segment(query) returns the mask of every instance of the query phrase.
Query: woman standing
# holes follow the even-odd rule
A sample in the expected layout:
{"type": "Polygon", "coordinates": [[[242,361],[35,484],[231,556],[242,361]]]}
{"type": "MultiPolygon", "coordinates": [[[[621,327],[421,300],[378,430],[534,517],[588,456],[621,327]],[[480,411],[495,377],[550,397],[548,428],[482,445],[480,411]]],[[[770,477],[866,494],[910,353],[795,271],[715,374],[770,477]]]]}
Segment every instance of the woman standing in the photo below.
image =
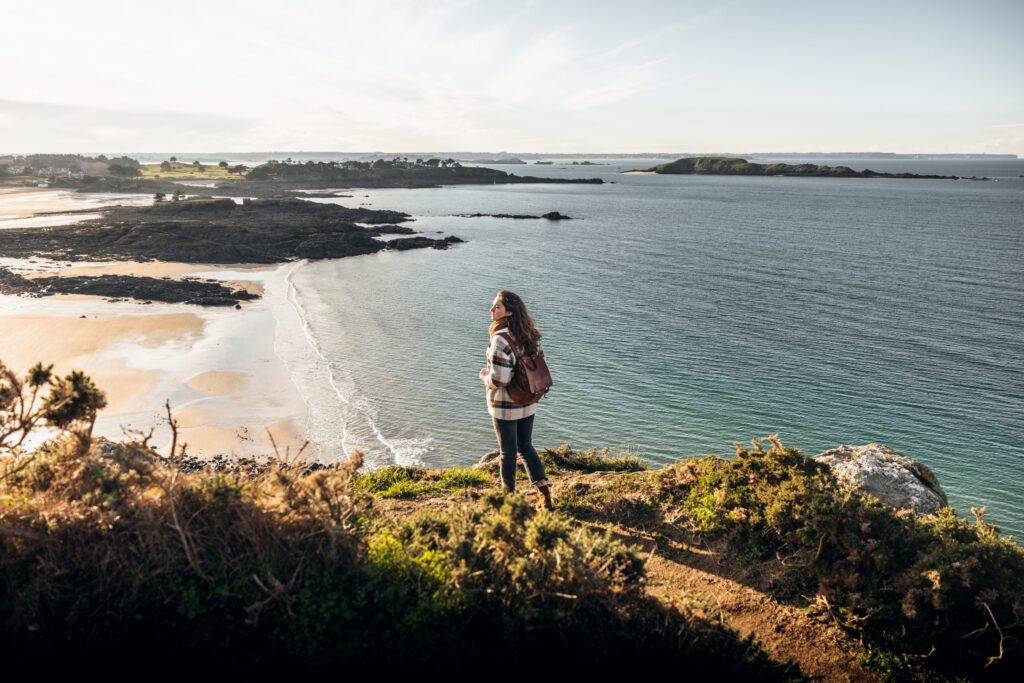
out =
{"type": "Polygon", "coordinates": [[[520,404],[511,401],[505,387],[511,382],[516,361],[515,350],[503,334],[511,336],[517,348],[528,355],[536,353],[542,336],[521,298],[513,292],[500,290],[493,302],[491,308],[490,342],[486,354],[488,365],[478,373],[487,388],[487,403],[499,444],[501,455],[501,479],[505,492],[515,492],[516,454],[522,455],[532,484],[537,487],[542,497],[542,508],[549,510],[553,509],[549,484],[546,479],[543,465],[532,443],[532,433],[536,404],[520,404]]]}

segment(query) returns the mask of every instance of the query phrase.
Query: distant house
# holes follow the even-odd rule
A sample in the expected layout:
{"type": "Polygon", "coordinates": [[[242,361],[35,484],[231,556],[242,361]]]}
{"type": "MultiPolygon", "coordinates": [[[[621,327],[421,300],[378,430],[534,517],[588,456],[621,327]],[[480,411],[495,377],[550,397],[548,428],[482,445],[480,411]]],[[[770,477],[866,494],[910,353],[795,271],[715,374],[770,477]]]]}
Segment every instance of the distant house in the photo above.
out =
{"type": "Polygon", "coordinates": [[[19,175],[24,172],[26,167],[23,165],[11,165],[7,167],[7,172],[11,175],[19,175]]]}
{"type": "Polygon", "coordinates": [[[44,167],[37,170],[36,175],[39,176],[46,176],[75,177],[74,173],[81,173],[77,169],[73,169],[66,167],[44,167]]]}

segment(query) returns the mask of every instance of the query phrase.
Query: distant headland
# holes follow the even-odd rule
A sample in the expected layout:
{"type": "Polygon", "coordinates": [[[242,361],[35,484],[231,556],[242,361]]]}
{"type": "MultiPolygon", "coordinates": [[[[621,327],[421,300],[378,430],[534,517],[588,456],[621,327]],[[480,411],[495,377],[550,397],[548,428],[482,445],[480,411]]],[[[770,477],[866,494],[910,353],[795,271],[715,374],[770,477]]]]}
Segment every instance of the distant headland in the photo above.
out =
{"type": "MultiPolygon", "coordinates": [[[[758,164],[741,158],[719,157],[705,157],[682,158],[672,162],[658,165],[648,169],[635,171],[626,171],[626,173],[644,173],[682,175],[732,175],[755,176],[791,176],[816,177],[925,179],[939,179],[960,180],[960,177],[929,174],[899,173],[883,173],[870,170],[856,171],[846,166],[831,166],[806,163],[794,165],[782,163],[758,164]]],[[[969,180],[988,180],[988,178],[973,177],[969,180]]]]}
{"type": "Polygon", "coordinates": [[[85,192],[121,192],[171,195],[183,189],[179,182],[188,181],[188,195],[263,197],[305,196],[308,190],[351,188],[419,188],[469,184],[524,184],[569,183],[602,184],[601,178],[545,178],[519,175],[481,166],[465,166],[454,158],[427,157],[362,160],[271,160],[253,167],[237,162],[239,154],[231,158],[237,163],[230,164],[225,160],[211,161],[205,156],[185,163],[173,155],[157,163],[143,163],[132,157],[109,158],[103,155],[92,157],[74,154],[36,154],[21,156],[0,156],[0,186],[29,187],[41,184],[85,192]]]}

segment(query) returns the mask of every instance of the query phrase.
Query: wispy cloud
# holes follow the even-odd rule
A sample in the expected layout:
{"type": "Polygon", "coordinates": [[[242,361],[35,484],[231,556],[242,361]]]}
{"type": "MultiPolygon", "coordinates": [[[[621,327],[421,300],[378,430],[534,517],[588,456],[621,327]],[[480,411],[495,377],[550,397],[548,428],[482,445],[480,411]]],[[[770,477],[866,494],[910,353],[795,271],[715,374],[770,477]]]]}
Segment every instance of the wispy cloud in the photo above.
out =
{"type": "Polygon", "coordinates": [[[1024,53],[1014,28],[1021,13],[1011,4],[985,5],[930,17],[929,32],[919,31],[920,15],[905,9],[886,10],[887,23],[820,2],[812,10],[786,3],[644,0],[626,4],[612,0],[527,1],[507,6],[475,0],[291,0],[285,5],[267,0],[179,0],[172,4],[49,0],[4,7],[4,50],[9,55],[30,55],[0,71],[0,149],[183,149],[333,148],[353,151],[453,147],[488,149],[590,147],[727,149],[911,143],[935,150],[960,148],[977,141],[1024,151],[1020,136],[1024,97],[1016,86],[1024,53]],[[890,51],[851,51],[867,35],[881,45],[898,45],[903,54],[929,55],[927,59],[894,59],[890,51]],[[956,36],[958,51],[936,51],[937,36],[956,36]]]}

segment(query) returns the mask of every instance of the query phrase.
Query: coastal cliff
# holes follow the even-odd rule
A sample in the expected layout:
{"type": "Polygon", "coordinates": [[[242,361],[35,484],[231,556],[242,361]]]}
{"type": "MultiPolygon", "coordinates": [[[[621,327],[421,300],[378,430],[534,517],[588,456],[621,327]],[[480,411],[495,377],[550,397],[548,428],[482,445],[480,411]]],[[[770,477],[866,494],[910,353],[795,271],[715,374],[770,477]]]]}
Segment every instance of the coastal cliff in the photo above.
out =
{"type": "Polygon", "coordinates": [[[772,437],[737,446],[734,457],[697,456],[652,470],[635,456],[573,450],[569,445],[541,451],[554,487],[556,512],[535,511],[524,496],[499,492],[493,457],[472,468],[429,470],[395,466],[364,473],[360,452],[331,465],[303,463],[286,454],[266,460],[196,460],[174,445],[161,454],[143,440],[120,444],[88,437],[103,395],[81,374],[56,379],[40,365],[21,380],[3,372],[0,471],[0,613],[7,661],[56,652],[85,660],[147,661],[172,642],[191,664],[208,658],[230,669],[340,672],[353,665],[441,663],[448,667],[476,666],[497,656],[531,656],[539,663],[557,642],[557,662],[579,669],[671,660],[688,671],[757,680],[860,680],[1005,676],[1020,664],[1021,609],[1024,602],[1024,550],[983,520],[983,510],[969,523],[944,506],[931,516],[900,511],[839,483],[828,464],[805,456],[772,437]],[[13,443],[44,419],[65,434],[27,455],[13,443]]]}

